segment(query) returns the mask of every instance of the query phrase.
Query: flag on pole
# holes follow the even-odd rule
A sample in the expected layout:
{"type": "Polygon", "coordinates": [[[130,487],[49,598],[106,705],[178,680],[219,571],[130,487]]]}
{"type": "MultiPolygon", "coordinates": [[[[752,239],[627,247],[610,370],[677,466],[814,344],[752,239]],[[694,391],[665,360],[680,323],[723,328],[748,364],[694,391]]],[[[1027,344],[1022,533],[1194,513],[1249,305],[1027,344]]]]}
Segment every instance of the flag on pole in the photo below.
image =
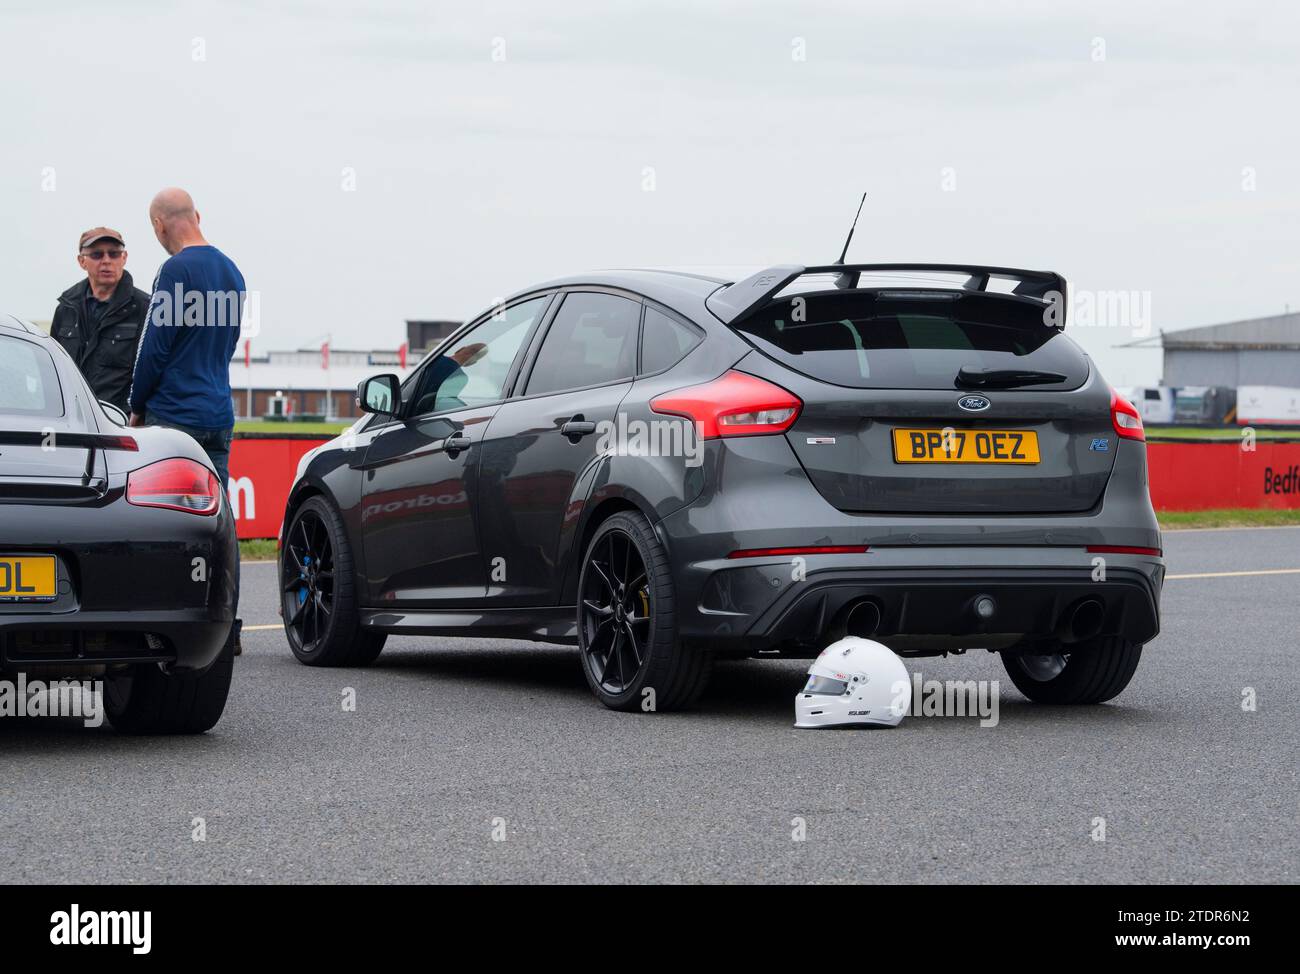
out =
{"type": "Polygon", "coordinates": [[[329,358],[330,350],[328,341],[327,341],[321,345],[321,366],[323,370],[329,370],[329,358]]]}
{"type": "Polygon", "coordinates": [[[244,359],[246,368],[251,368],[251,340],[245,340],[244,347],[244,359]]]}
{"type": "Polygon", "coordinates": [[[408,343],[403,343],[399,348],[399,367],[404,370],[407,366],[408,348],[408,343]]]}

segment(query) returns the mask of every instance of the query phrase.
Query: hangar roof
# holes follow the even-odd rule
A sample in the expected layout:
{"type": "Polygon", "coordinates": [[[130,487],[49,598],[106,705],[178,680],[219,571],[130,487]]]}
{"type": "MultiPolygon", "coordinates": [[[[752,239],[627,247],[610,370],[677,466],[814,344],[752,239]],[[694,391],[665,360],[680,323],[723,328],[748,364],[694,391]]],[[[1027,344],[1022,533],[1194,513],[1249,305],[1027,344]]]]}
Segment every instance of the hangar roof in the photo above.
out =
{"type": "Polygon", "coordinates": [[[1243,320],[1160,333],[1160,342],[1165,349],[1195,349],[1218,350],[1249,349],[1275,349],[1300,350],[1300,312],[1243,320]]]}

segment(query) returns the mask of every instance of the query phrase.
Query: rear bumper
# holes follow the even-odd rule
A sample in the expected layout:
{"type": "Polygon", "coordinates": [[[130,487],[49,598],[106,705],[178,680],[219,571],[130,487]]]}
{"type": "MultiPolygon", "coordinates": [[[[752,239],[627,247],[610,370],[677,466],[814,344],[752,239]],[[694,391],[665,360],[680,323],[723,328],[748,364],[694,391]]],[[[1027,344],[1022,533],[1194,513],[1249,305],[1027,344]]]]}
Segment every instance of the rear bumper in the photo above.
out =
{"type": "Polygon", "coordinates": [[[1071,637],[1070,621],[1077,607],[1090,604],[1100,614],[1095,635],[1121,635],[1135,642],[1147,642],[1160,631],[1160,610],[1151,579],[1141,571],[1112,568],[1105,582],[1093,581],[1089,571],[1026,571],[1003,567],[992,570],[953,568],[914,570],[829,570],[815,573],[755,615],[745,636],[750,648],[758,651],[789,642],[818,646],[849,631],[849,612],[855,606],[871,607],[858,616],[877,616],[861,634],[879,638],[902,652],[933,652],[981,644],[998,648],[1032,638],[1071,637]],[[984,619],[975,608],[982,600],[991,613],[984,619]]]}
{"type": "Polygon", "coordinates": [[[8,668],[39,664],[99,665],[157,661],[179,669],[203,670],[217,658],[234,621],[238,551],[233,518],[226,503],[215,516],[203,516],[125,504],[119,487],[90,505],[14,505],[4,508],[6,526],[0,552],[54,555],[57,561],[58,596],[52,601],[40,603],[0,602],[0,664],[8,668]]]}
{"type": "Polygon", "coordinates": [[[789,559],[732,567],[716,567],[683,625],[684,634],[717,643],[731,641],[733,649],[752,654],[781,646],[817,648],[850,631],[849,612],[858,605],[858,634],[878,638],[900,652],[926,653],[976,646],[1002,648],[1028,640],[1060,638],[1067,642],[1081,635],[1118,634],[1143,644],[1159,633],[1159,591],[1164,566],[1107,563],[1104,581],[1094,579],[1095,572],[1085,552],[1079,551],[1077,564],[1069,565],[1071,553],[1063,550],[911,549],[901,553],[884,549],[864,555],[811,556],[801,572],[794,573],[789,559]],[[1071,628],[1075,611],[1086,604],[1096,620],[1084,630],[1071,628]],[[1009,556],[1045,562],[1032,568],[1006,563],[1009,556]],[[982,599],[987,616],[976,611],[982,599]]]}
{"type": "Polygon", "coordinates": [[[164,611],[76,612],[62,617],[46,615],[6,615],[0,619],[0,668],[10,669],[49,664],[83,666],[152,662],[163,663],[174,669],[202,670],[213,664],[227,639],[234,620],[213,620],[206,608],[164,611]]]}
{"type": "Polygon", "coordinates": [[[1104,498],[1096,511],[1080,515],[878,516],[837,511],[812,487],[783,441],[771,436],[713,443],[700,498],[655,523],[672,563],[679,628],[685,637],[706,642],[720,652],[743,654],[821,645],[837,634],[845,607],[869,599],[880,611],[877,633],[893,649],[923,653],[970,647],[1000,648],[1032,640],[1058,637],[1073,608],[1086,599],[1100,603],[1097,631],[1145,643],[1159,632],[1159,599],[1166,566],[1161,556],[1088,552],[1088,546],[1125,546],[1159,549],[1160,535],[1146,489],[1145,452],[1121,450],[1104,498]],[[804,546],[866,546],[867,553],[727,558],[731,552],[804,546]],[[991,597],[995,611],[987,620],[972,610],[980,595],[991,597]]]}

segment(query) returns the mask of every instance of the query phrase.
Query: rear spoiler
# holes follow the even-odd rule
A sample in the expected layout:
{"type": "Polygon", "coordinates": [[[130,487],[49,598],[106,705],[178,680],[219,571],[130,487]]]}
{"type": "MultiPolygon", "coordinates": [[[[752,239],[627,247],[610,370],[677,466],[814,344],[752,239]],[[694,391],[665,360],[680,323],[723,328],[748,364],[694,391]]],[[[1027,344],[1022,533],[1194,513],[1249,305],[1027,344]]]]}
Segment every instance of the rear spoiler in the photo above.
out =
{"type": "MultiPolygon", "coordinates": [[[[709,295],[705,303],[713,314],[726,324],[731,324],[756,311],[797,279],[806,275],[837,273],[835,288],[856,290],[864,273],[931,273],[964,274],[968,277],[956,289],[974,293],[987,292],[991,279],[1016,281],[1011,295],[1038,300],[1046,306],[1058,305],[1058,328],[1064,329],[1069,285],[1063,276],[1054,272],[966,264],[888,263],[884,264],[836,264],[809,266],[779,265],[767,268],[743,280],[723,287],[709,295]]],[[[948,291],[952,286],[935,285],[948,291]]]]}
{"type": "Polygon", "coordinates": [[[130,435],[74,432],[63,432],[51,429],[41,431],[12,431],[0,430],[0,446],[33,446],[45,449],[78,448],[87,450],[85,465],[79,488],[100,494],[107,483],[106,477],[97,476],[97,450],[137,452],[139,448],[136,439],[130,435]]]}
{"type": "Polygon", "coordinates": [[[33,446],[54,449],[65,447],[127,451],[135,452],[139,450],[137,441],[131,436],[127,435],[69,432],[61,432],[56,430],[38,431],[0,431],[0,445],[21,446],[33,446]]]}

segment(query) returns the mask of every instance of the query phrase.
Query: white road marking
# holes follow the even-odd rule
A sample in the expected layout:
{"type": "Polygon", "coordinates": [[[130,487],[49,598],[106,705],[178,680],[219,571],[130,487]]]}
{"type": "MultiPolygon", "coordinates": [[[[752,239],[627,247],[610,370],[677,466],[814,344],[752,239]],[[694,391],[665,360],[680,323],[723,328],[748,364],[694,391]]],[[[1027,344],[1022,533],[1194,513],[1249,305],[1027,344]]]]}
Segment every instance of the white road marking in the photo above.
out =
{"type": "Polygon", "coordinates": [[[1293,574],[1300,574],[1300,568],[1241,571],[1176,574],[1168,574],[1165,580],[1253,576],[1293,574]]]}
{"type": "Polygon", "coordinates": [[[1160,530],[1164,533],[1190,533],[1236,531],[1290,530],[1300,529],[1300,525],[1247,525],[1208,527],[1183,527],[1163,525],[1160,530]]]}

